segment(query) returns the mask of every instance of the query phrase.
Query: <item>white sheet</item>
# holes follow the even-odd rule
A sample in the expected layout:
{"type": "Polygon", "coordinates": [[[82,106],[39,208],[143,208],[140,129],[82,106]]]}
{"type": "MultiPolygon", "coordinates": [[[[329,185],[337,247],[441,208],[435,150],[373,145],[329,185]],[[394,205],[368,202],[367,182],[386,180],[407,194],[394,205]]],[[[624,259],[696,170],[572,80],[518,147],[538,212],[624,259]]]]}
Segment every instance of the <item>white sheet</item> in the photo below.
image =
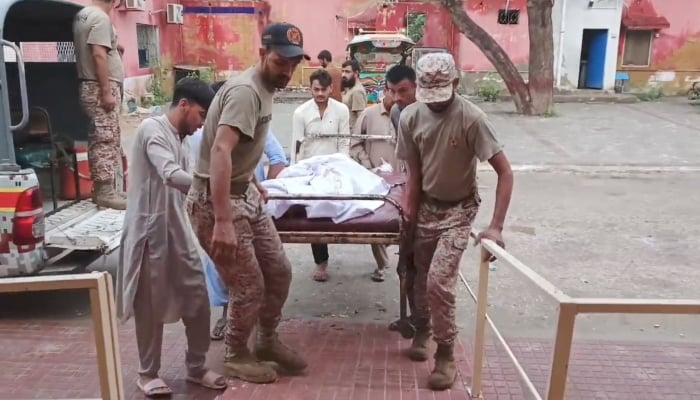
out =
{"type": "MultiPolygon", "coordinates": [[[[335,194],[352,195],[370,194],[385,195],[389,192],[390,186],[383,178],[366,169],[346,155],[339,153],[334,154],[310,157],[284,169],[276,179],[261,182],[271,194],[298,194],[331,195],[335,194]]],[[[267,212],[276,219],[282,217],[292,205],[299,204],[305,206],[307,218],[331,218],[336,224],[371,213],[383,205],[384,201],[378,200],[270,200],[267,205],[267,212]]]]}

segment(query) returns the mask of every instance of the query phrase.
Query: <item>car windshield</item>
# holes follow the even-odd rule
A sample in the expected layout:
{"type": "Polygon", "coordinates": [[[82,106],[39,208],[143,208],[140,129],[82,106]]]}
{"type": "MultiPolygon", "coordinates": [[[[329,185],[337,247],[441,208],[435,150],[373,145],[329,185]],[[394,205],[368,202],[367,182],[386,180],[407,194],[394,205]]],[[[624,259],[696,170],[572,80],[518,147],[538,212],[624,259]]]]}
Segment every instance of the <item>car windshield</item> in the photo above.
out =
{"type": "Polygon", "coordinates": [[[358,46],[354,51],[353,58],[361,64],[363,70],[379,70],[384,71],[387,66],[395,64],[401,61],[403,47],[389,48],[376,48],[370,43],[365,44],[363,43],[358,46]]]}

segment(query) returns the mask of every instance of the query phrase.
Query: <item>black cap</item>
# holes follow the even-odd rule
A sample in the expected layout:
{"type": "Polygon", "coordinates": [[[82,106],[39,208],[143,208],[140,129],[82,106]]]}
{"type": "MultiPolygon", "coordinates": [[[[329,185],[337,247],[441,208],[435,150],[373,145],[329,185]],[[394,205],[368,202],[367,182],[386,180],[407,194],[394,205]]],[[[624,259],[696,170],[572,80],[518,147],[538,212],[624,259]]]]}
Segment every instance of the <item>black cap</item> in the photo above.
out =
{"type": "Polygon", "coordinates": [[[303,51],[303,36],[299,28],[294,25],[286,23],[273,23],[266,27],[262,35],[262,45],[271,49],[284,57],[291,58],[303,56],[307,61],[311,58],[303,51]]]}

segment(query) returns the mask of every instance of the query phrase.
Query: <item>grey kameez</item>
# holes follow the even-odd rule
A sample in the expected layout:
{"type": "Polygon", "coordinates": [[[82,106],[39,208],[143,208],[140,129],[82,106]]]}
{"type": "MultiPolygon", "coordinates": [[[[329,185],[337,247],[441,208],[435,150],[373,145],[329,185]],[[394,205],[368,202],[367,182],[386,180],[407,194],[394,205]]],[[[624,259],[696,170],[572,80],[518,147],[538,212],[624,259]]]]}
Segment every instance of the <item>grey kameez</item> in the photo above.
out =
{"type": "Polygon", "coordinates": [[[187,365],[190,369],[203,368],[204,359],[209,346],[209,329],[210,309],[202,263],[189,220],[185,213],[184,201],[193,177],[187,172],[189,161],[188,141],[182,141],[175,128],[165,116],[146,119],[138,129],[130,161],[127,207],[119,257],[120,261],[117,276],[117,315],[123,323],[133,316],[136,321],[136,332],[141,362],[140,374],[154,377],[160,366],[160,352],[163,324],[177,322],[181,318],[187,327],[188,345],[187,365]]]}

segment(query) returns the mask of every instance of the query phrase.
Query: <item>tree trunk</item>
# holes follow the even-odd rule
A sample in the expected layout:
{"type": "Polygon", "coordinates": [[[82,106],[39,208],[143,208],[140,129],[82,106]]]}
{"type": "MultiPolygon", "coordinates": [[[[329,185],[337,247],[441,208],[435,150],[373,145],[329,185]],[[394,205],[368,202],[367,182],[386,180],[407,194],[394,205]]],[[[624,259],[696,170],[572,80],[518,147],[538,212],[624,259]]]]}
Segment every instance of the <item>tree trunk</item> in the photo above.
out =
{"type": "Polygon", "coordinates": [[[553,104],[554,73],[553,62],[554,58],[552,16],[553,0],[529,0],[527,4],[527,10],[529,22],[529,72],[528,85],[533,115],[543,115],[551,112],[553,104]]]}
{"type": "MultiPolygon", "coordinates": [[[[438,0],[444,9],[450,13],[454,24],[464,36],[476,45],[493,65],[502,78],[512,97],[518,112],[522,114],[531,115],[533,112],[529,89],[523,78],[502,47],[482,28],[469,17],[464,9],[463,0],[438,0]]],[[[549,31],[551,35],[551,5],[550,8],[550,24],[549,31]]],[[[550,35],[550,55],[553,45],[550,35]]],[[[551,72],[554,65],[549,65],[551,72]]],[[[531,40],[531,50],[533,45],[531,40]]],[[[550,59],[550,64],[554,63],[550,59]]]]}

